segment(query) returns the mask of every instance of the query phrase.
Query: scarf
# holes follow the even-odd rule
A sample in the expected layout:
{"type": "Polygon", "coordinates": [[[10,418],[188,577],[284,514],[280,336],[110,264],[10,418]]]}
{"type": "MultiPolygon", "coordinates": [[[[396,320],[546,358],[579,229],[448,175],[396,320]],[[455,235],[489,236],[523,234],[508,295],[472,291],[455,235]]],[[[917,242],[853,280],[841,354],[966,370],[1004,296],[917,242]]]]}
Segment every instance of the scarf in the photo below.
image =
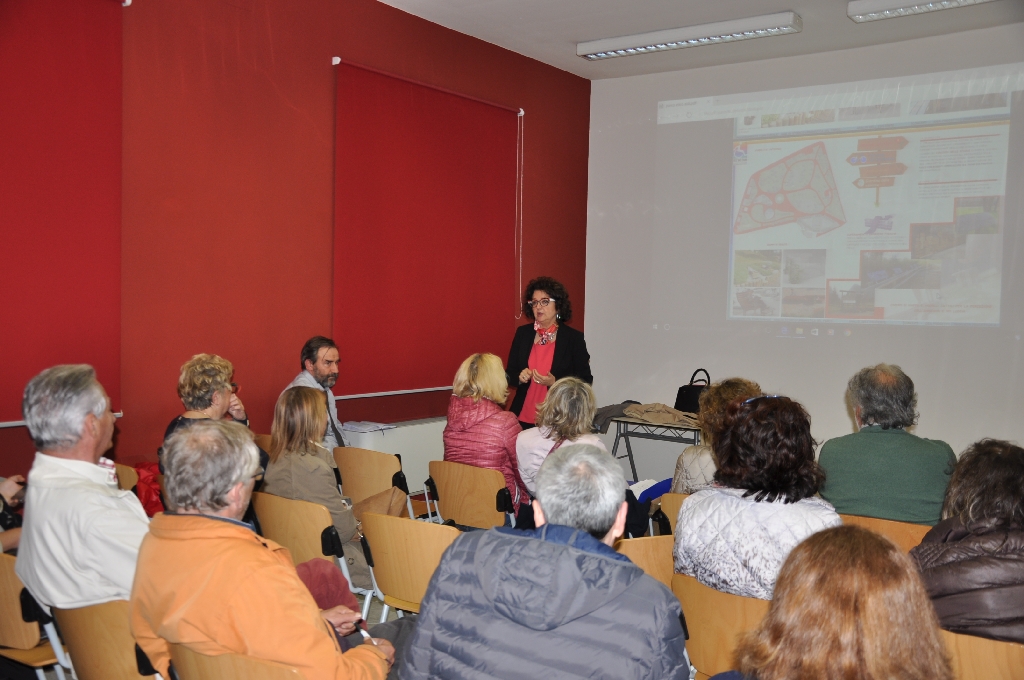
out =
{"type": "Polygon", "coordinates": [[[539,341],[538,344],[543,345],[555,342],[558,327],[557,324],[553,324],[547,329],[543,329],[535,322],[534,328],[539,337],[539,341]]]}

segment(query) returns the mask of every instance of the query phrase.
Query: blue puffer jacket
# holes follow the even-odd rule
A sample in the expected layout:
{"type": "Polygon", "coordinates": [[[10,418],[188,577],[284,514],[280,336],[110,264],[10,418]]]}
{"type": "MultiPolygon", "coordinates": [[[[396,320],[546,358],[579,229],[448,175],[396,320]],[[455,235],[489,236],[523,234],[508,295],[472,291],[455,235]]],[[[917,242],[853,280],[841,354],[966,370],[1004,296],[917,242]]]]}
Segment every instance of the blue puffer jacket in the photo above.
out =
{"type": "Polygon", "coordinates": [[[400,680],[489,678],[547,680],[559,678],[658,679],[688,679],[680,605],[671,592],[629,561],[586,533],[562,526],[546,525],[536,530],[495,529],[464,534],[446,551],[423,600],[417,629],[403,657],[400,680]]]}

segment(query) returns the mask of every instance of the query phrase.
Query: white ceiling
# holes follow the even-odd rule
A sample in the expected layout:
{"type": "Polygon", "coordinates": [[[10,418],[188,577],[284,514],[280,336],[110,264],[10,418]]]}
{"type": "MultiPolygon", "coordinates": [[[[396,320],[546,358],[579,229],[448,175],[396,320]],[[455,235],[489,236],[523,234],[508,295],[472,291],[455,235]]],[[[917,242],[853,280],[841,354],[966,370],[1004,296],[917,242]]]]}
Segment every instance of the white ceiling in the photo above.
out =
{"type": "Polygon", "coordinates": [[[427,20],[508,49],[589,79],[612,78],[852,48],[945,34],[1024,21],[1024,0],[1007,0],[858,25],[846,16],[846,0],[381,0],[387,4],[427,20]],[[794,10],[803,18],[802,33],[589,62],[575,55],[575,43],[585,41],[773,13],[794,10]]]}

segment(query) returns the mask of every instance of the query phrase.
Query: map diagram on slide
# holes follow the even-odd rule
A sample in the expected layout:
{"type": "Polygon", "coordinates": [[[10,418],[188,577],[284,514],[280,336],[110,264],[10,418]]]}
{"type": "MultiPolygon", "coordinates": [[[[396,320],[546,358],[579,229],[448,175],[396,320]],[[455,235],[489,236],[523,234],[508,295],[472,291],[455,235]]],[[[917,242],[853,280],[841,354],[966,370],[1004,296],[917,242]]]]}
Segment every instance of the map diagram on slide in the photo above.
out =
{"type": "Polygon", "coordinates": [[[1009,125],[1006,119],[934,126],[906,126],[809,135],[750,137],[734,141],[729,317],[943,324],[998,324],[1000,317],[1001,264],[1009,125]]]}
{"type": "Polygon", "coordinates": [[[807,235],[820,235],[842,226],[846,220],[824,144],[816,142],[754,173],[747,184],[734,226],[734,232],[738,234],[797,222],[807,235]]]}

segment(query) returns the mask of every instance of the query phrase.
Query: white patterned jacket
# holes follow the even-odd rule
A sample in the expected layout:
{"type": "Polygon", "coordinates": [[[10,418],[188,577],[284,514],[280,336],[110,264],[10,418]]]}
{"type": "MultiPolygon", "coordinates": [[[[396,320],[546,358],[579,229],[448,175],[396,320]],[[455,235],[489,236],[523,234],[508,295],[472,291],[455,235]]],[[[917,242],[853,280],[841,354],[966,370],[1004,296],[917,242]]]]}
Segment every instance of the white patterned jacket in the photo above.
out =
{"type": "Polygon", "coordinates": [[[745,497],[742,489],[716,487],[694,493],[685,500],[680,510],[675,533],[674,559],[676,572],[692,576],[705,585],[737,595],[762,599],[771,599],[779,570],[791,550],[806,537],[821,530],[842,524],[840,517],[829,503],[818,497],[808,498],[794,503],[754,501],[753,496],[745,497]]]}

